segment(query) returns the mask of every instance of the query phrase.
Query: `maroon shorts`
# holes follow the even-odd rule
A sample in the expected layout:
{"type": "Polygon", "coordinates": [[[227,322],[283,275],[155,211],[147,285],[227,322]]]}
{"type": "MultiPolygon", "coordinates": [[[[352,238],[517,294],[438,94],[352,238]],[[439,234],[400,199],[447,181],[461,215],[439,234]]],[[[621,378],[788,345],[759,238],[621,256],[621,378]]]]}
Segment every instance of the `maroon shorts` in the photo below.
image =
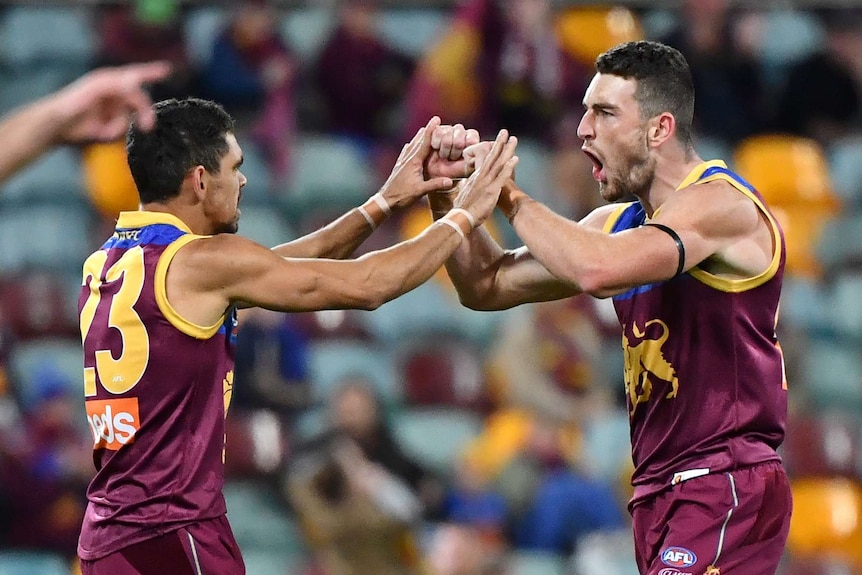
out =
{"type": "Polygon", "coordinates": [[[97,560],[81,560],[82,575],[245,575],[245,567],[239,549],[225,515],[214,519],[201,521],[160,536],[130,546],[97,560]]]}
{"type": "Polygon", "coordinates": [[[778,567],[788,534],[792,505],[790,485],[782,465],[777,462],[768,462],[730,472],[711,474],[689,479],[656,496],[635,504],[632,512],[636,557],[640,575],[774,575],[778,567]]]}

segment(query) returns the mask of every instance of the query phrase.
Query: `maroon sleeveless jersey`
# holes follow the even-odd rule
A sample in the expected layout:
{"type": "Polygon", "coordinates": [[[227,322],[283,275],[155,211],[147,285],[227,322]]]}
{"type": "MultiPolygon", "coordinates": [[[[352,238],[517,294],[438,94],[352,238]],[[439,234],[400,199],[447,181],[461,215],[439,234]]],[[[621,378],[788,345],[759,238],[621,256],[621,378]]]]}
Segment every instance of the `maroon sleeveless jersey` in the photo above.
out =
{"type": "Polygon", "coordinates": [[[87,491],[88,503],[77,550],[83,559],[96,560],[127,546],[201,520],[220,516],[227,511],[222,493],[223,475],[224,419],[232,391],[235,339],[235,314],[233,310],[214,326],[197,326],[178,315],[166,298],[165,279],[171,260],[180,247],[197,238],[182,221],[167,213],[125,212],[120,215],[114,235],[84,263],[79,309],[84,356],[84,383],[87,417],[94,439],[94,462],[97,471],[87,491]]]}
{"type": "MultiPolygon", "coordinates": [[[[775,332],[785,257],[783,233],[758,192],[719,161],[710,161],[695,168],[677,189],[716,180],[726,181],[756,204],[771,224],[775,247],[770,268],[756,277],[734,280],[717,277],[698,267],[668,281],[638,287],[612,298],[623,332],[625,379],[632,440],[634,501],[647,497],[685,478],[780,459],[776,451],[784,437],[787,403],[783,355],[775,332]]],[[[605,231],[613,233],[643,225],[648,218],[638,202],[620,206],[606,222],[605,231]]]]}

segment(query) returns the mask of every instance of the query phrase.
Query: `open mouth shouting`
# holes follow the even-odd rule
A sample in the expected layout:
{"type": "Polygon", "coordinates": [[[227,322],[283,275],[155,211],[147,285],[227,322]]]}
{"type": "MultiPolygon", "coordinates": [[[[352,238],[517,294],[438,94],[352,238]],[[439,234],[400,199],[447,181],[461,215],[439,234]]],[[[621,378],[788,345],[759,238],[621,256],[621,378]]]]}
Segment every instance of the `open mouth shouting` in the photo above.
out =
{"type": "Polygon", "coordinates": [[[581,148],[584,153],[593,163],[592,175],[595,180],[601,183],[607,183],[607,178],[602,160],[592,151],[588,149],[584,146],[581,148]]]}

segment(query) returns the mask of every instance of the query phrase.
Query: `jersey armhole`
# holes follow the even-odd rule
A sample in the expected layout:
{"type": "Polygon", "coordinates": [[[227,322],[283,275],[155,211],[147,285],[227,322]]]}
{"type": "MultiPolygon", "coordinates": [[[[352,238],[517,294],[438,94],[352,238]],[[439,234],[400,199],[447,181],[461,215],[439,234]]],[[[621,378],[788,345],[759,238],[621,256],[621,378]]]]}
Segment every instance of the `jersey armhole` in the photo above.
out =
{"type": "Polygon", "coordinates": [[[171,324],[181,332],[194,338],[204,340],[212,338],[219,330],[225,319],[224,313],[216,323],[210,326],[202,326],[188,320],[178,313],[168,300],[166,282],[167,272],[174,257],[181,248],[193,241],[205,237],[191,234],[187,234],[180,237],[170,244],[160,256],[156,267],[154,285],[155,298],[160,311],[171,324]]]}

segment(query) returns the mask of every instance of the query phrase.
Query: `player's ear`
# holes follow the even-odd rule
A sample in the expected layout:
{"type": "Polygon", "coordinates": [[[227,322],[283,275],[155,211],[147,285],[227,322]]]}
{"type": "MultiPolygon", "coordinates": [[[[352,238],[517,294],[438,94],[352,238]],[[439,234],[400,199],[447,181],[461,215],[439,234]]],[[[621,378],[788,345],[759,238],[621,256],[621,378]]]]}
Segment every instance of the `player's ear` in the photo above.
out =
{"type": "Polygon", "coordinates": [[[674,116],[667,111],[651,119],[648,124],[647,133],[647,142],[650,147],[656,147],[674,135],[676,129],[674,116]]]}
{"type": "Polygon", "coordinates": [[[197,196],[199,200],[203,200],[206,190],[207,183],[205,177],[206,171],[204,167],[199,165],[192,169],[190,174],[192,191],[197,196]]]}

